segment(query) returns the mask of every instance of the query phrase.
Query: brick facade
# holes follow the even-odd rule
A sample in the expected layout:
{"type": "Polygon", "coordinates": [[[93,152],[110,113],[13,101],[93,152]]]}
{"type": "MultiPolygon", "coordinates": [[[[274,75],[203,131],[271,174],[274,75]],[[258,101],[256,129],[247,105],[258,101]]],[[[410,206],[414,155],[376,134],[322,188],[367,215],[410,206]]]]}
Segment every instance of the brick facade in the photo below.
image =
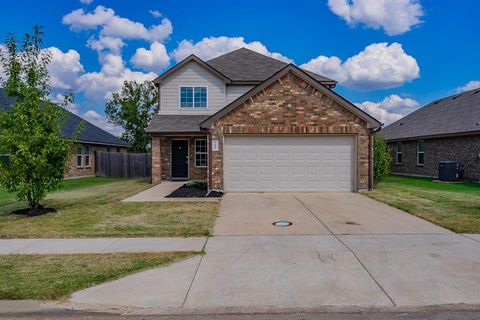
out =
{"type": "Polygon", "coordinates": [[[195,139],[206,139],[206,135],[201,135],[197,136],[152,136],[152,183],[157,184],[161,182],[161,180],[171,180],[171,141],[175,139],[188,140],[189,144],[189,152],[188,156],[189,162],[189,180],[207,180],[207,167],[201,168],[195,166],[195,139]]]}
{"type": "Polygon", "coordinates": [[[464,178],[468,180],[480,181],[480,160],[478,159],[480,152],[480,135],[475,136],[470,136],[428,139],[424,140],[425,152],[425,160],[423,166],[417,166],[417,140],[402,141],[402,164],[395,164],[395,143],[389,143],[390,150],[392,155],[391,171],[394,173],[409,174],[433,177],[438,177],[438,161],[460,161],[464,172],[464,178]]]}
{"type": "Polygon", "coordinates": [[[77,166],[77,144],[73,149],[72,147],[71,156],[68,169],[65,175],[66,178],[82,177],[95,176],[95,151],[127,152],[127,148],[123,147],[119,147],[100,145],[88,144],[79,144],[82,148],[82,166],[77,166]],[[85,156],[84,154],[86,145],[90,145],[90,165],[85,167],[85,156]]]}
{"type": "Polygon", "coordinates": [[[289,73],[263,90],[229,113],[216,121],[210,132],[213,138],[220,141],[219,151],[212,152],[212,182],[209,188],[223,190],[223,156],[224,136],[230,134],[254,134],[259,135],[270,134],[343,135],[354,135],[357,141],[356,168],[356,178],[357,190],[368,189],[369,185],[369,138],[370,132],[365,121],[352,113],[304,81],[293,74],[289,73]]]}

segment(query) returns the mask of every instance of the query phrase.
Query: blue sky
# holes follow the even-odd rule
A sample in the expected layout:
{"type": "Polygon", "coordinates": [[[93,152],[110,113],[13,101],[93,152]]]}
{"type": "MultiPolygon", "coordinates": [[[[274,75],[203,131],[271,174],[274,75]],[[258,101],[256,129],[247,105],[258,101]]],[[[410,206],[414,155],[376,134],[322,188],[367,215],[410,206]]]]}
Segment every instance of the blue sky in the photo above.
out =
{"type": "Polygon", "coordinates": [[[52,66],[54,97],[68,87],[76,92],[76,105],[71,109],[83,117],[113,132],[119,132],[103,119],[104,104],[109,92],[117,90],[123,80],[144,80],[152,78],[191,52],[207,59],[242,46],[289,61],[338,80],[337,92],[387,123],[437,98],[455,93],[465,89],[480,86],[480,43],[478,39],[480,2],[471,0],[456,1],[438,0],[377,0],[213,1],[138,0],[134,1],[71,0],[35,1],[7,1],[2,4],[0,32],[3,38],[10,31],[19,36],[30,30],[33,24],[44,25],[45,45],[55,51],[52,66]]]}

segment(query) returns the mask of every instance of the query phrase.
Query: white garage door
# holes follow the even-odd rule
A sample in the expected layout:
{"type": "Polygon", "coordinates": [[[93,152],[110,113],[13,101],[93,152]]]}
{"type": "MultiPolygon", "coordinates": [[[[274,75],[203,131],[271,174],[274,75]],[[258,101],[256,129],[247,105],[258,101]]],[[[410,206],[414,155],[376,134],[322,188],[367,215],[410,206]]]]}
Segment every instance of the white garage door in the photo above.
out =
{"type": "Polygon", "coordinates": [[[225,140],[224,170],[225,174],[225,190],[231,192],[255,192],[259,191],[272,192],[351,192],[353,188],[354,166],[354,138],[350,136],[227,136],[225,140]]]}

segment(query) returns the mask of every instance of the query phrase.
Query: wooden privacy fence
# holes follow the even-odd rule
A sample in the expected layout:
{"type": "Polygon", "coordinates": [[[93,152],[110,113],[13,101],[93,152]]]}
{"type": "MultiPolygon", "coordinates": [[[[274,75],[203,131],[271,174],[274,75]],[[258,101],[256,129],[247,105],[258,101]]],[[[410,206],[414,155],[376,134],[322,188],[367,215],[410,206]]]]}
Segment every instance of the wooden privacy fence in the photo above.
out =
{"type": "Polygon", "coordinates": [[[151,177],[151,153],[124,153],[96,151],[95,154],[95,176],[112,177],[135,178],[151,177]]]}

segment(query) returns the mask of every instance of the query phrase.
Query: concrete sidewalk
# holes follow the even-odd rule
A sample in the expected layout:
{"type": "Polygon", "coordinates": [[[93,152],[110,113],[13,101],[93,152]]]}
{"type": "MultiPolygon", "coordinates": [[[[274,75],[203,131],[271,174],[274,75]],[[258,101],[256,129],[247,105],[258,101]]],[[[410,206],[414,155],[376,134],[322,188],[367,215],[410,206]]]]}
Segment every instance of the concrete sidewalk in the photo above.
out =
{"type": "Polygon", "coordinates": [[[480,272],[480,243],[464,236],[449,233],[445,234],[387,235],[321,235],[309,236],[287,235],[253,236],[218,236],[208,239],[205,255],[196,257],[165,267],[139,273],[75,293],[70,300],[71,306],[80,309],[104,310],[110,308],[128,308],[132,310],[151,310],[180,313],[195,310],[222,312],[235,310],[239,312],[298,309],[333,308],[397,308],[463,304],[480,305],[480,272]]]}
{"type": "Polygon", "coordinates": [[[152,187],[133,196],[126,199],[122,200],[122,202],[152,202],[175,201],[208,202],[219,202],[221,198],[210,197],[196,198],[166,198],[166,196],[173,192],[188,181],[162,181],[161,183],[152,187]]]}
{"type": "Polygon", "coordinates": [[[68,254],[91,253],[111,253],[156,252],[189,251],[202,251],[206,242],[207,237],[172,238],[165,237],[163,238],[96,238],[74,239],[12,239],[0,240],[0,254],[68,254]]]}

